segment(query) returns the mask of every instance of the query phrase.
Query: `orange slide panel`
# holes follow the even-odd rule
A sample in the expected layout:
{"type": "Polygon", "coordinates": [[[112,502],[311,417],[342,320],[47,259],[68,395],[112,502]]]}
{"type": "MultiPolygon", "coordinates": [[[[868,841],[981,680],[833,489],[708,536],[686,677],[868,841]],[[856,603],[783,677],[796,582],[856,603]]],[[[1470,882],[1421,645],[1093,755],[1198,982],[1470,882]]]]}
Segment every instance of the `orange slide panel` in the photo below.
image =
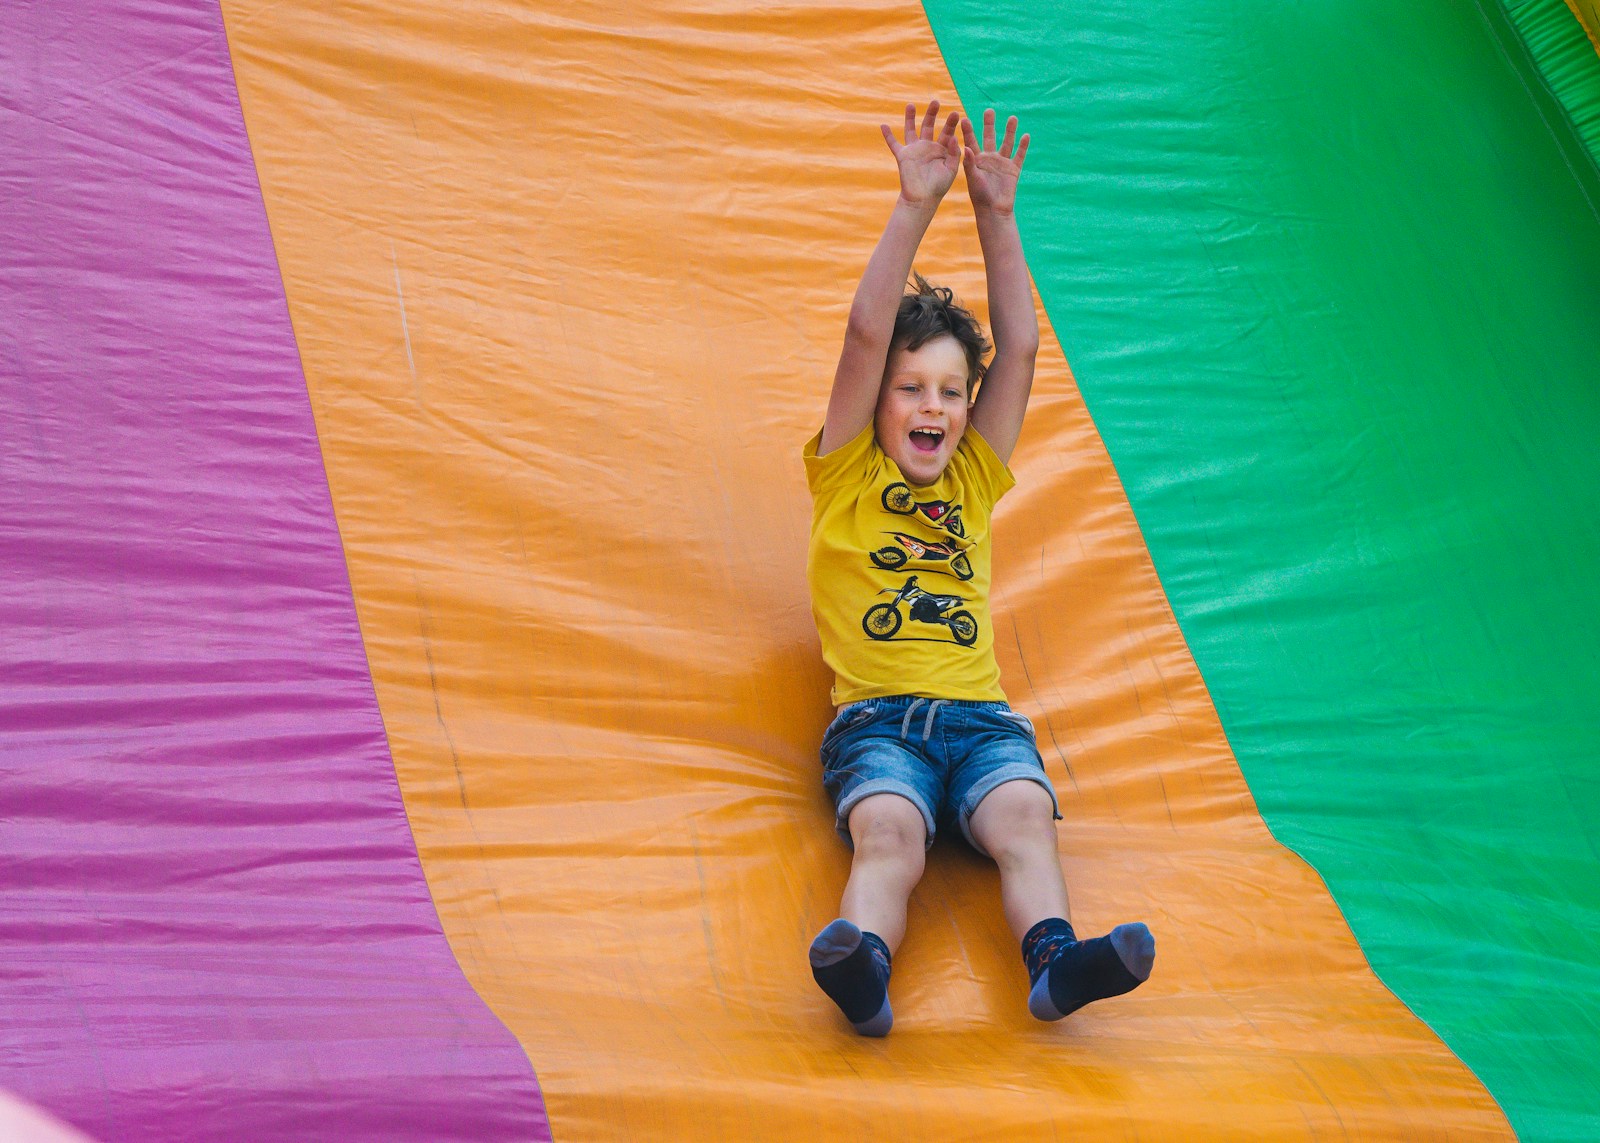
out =
{"type": "MultiPolygon", "coordinates": [[[[677,6],[223,0],[237,73],[317,419],[374,679],[423,863],[447,932],[467,975],[532,1057],[558,1140],[1225,1138],[1503,1138],[1510,1129],[1477,1080],[1373,976],[1316,874],[1274,842],[1259,818],[1162,593],[1119,484],[1051,335],[998,526],[994,600],[1001,667],[1013,704],[1033,718],[1067,817],[1060,834],[1080,930],[1144,917],[1160,943],[1148,986],[1048,1027],[1030,1020],[1021,960],[1000,914],[993,868],[955,843],[936,845],[895,970],[896,1031],[884,1042],[854,1038],[810,980],[804,948],[834,911],[849,863],[819,784],[816,744],[831,713],[802,571],[809,508],[799,449],[820,421],[849,296],[892,200],[895,173],[876,129],[906,98],[953,92],[920,8],[903,2],[761,7],[707,0],[677,6]]],[[[974,301],[983,294],[976,238],[958,185],[918,264],[974,301]]]]}

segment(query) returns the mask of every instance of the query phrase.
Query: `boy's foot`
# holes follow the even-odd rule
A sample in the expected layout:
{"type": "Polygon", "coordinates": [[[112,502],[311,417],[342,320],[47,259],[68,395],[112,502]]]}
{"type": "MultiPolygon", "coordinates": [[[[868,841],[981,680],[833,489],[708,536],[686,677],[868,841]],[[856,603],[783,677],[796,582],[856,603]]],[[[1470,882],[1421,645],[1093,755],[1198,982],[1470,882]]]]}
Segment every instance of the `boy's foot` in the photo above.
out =
{"type": "Polygon", "coordinates": [[[887,985],[890,974],[890,955],[883,941],[876,934],[865,932],[841,917],[830,923],[811,943],[809,957],[814,977],[821,988],[839,1007],[859,1034],[877,1037],[886,1036],[894,1022],[887,994],[887,985]]]}
{"type": "Polygon", "coordinates": [[[1033,984],[1029,997],[1029,1010],[1037,1019],[1051,1021],[1060,1019],[1088,1003],[1127,993],[1149,978],[1155,955],[1154,937],[1144,923],[1121,924],[1105,936],[1078,942],[1068,922],[1055,917],[1037,924],[1024,939],[1023,948],[1033,984]]]}

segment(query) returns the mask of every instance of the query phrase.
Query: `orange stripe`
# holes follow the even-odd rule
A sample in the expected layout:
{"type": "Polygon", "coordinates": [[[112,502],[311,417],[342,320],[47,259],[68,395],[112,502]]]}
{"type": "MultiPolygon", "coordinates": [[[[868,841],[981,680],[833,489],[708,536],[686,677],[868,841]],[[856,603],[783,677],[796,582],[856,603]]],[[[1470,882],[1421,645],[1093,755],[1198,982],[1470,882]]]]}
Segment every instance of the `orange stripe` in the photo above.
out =
{"type": "MultiPolygon", "coordinates": [[[[1507,1137],[1507,1124],[1473,1077],[1375,980],[1314,873],[1269,838],[1233,760],[1093,426],[1052,343],[998,524],[996,618],[1005,684],[1034,719],[1067,816],[1061,840],[1081,930],[1146,917],[1161,942],[1156,977],[1141,991],[1049,1027],[1030,1021],[1019,957],[1000,916],[992,867],[956,846],[937,846],[895,969],[896,1032],[884,1043],[850,1037],[808,977],[804,944],[833,913],[848,864],[819,787],[814,747],[831,712],[802,577],[808,502],[798,450],[820,419],[847,301],[891,199],[894,175],[875,128],[905,97],[952,91],[919,8],[896,3],[756,11],[745,6],[438,5],[224,0],[243,94],[315,407],[374,675],[420,853],[463,968],[535,1061],[558,1139],[814,1139],[824,1137],[1053,1139],[1062,1133],[1179,1138],[1324,1135],[1507,1137]]],[[[962,202],[950,204],[920,262],[970,299],[983,290],[976,242],[962,202]]]]}

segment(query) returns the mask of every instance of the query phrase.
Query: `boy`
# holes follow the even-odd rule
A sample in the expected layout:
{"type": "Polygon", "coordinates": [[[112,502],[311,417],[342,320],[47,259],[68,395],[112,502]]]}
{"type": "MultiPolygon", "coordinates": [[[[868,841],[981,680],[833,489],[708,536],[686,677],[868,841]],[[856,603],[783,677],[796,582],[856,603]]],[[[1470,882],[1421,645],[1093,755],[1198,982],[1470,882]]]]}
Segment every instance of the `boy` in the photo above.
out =
{"type": "Polygon", "coordinates": [[[997,149],[993,110],[985,111],[981,147],[970,122],[952,112],[935,137],[939,105],[933,101],[918,126],[914,104],[906,106],[904,141],[881,127],[899,168],[900,194],[855,295],[823,428],[804,450],[814,509],[808,564],[814,610],[839,709],[821,745],[824,779],[854,859],[838,917],[817,936],[808,953],[817,982],[861,1035],[885,1036],[893,1022],[887,991],[892,954],[905,932],[907,898],[924,871],[924,854],[938,825],[953,826],[1000,867],[1003,908],[1030,974],[1029,1010],[1041,1020],[1057,1020],[1086,1003],[1130,991],[1149,976],[1155,941],[1144,924],[1120,924],[1109,935],[1079,942],[1071,929],[1054,825],[1060,814],[1027,718],[1009,710],[999,684],[988,611],[990,509],[1014,482],[1006,465],[1021,430],[1040,336],[1013,206],[1029,136],[1016,139],[1013,116],[997,149]],[[915,293],[904,293],[918,245],[959,167],[964,166],[986,268],[994,342],[993,361],[981,364],[988,346],[976,321],[943,290],[915,276],[915,293]]]}

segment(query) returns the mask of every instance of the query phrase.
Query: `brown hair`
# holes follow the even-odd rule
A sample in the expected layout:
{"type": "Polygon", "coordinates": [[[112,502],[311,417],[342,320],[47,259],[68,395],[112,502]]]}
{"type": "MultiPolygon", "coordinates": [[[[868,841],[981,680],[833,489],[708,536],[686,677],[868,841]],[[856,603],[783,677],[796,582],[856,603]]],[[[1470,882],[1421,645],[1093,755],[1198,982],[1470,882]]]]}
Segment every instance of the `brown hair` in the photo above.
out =
{"type": "Polygon", "coordinates": [[[992,348],[978,322],[969,310],[956,301],[952,289],[933,285],[919,274],[912,272],[912,290],[901,297],[890,347],[915,351],[932,339],[942,335],[952,335],[962,347],[968,362],[968,396],[982,379],[986,368],[983,358],[992,348]]]}

